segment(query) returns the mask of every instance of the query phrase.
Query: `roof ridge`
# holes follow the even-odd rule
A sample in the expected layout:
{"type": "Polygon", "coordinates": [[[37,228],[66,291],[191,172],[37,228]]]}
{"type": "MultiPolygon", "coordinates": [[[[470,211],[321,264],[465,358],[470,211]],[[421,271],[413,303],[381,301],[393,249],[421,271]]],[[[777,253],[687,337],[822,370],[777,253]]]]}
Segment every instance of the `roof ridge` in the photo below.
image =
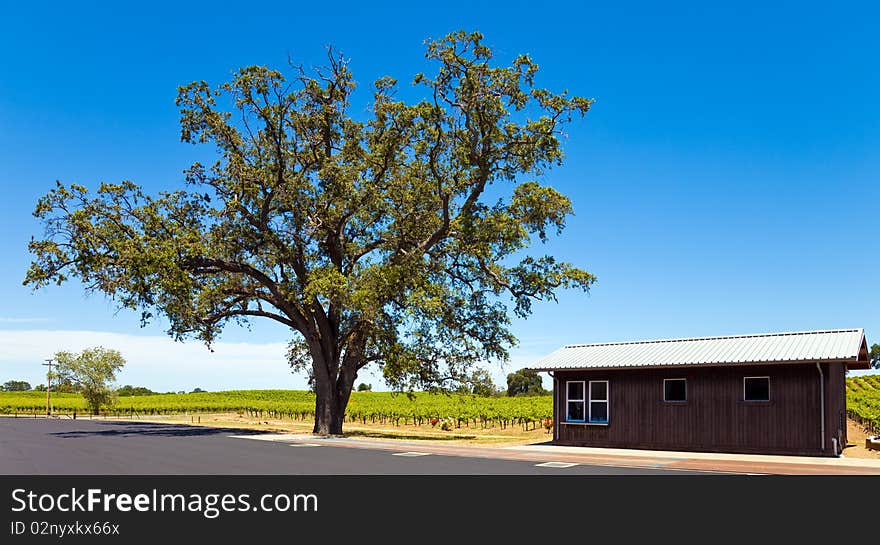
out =
{"type": "Polygon", "coordinates": [[[577,348],[597,346],[628,345],[691,341],[714,340],[763,337],[828,334],[831,333],[840,333],[863,332],[863,328],[844,328],[840,329],[816,330],[745,334],[712,336],[678,338],[656,339],[629,341],[603,342],[593,343],[580,343],[564,345],[562,348],[577,348]]]}

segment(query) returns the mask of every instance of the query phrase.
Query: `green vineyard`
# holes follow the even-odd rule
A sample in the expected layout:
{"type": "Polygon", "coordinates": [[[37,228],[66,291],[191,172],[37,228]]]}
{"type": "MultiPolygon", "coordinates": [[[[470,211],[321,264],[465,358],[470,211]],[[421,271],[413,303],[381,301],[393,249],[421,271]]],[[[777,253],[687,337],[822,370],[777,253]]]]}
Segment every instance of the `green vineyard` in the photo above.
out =
{"type": "MultiPolygon", "coordinates": [[[[516,397],[481,397],[470,395],[417,393],[411,398],[405,395],[382,392],[353,392],[344,417],[347,422],[424,425],[434,420],[453,420],[457,427],[507,427],[513,425],[534,427],[552,415],[552,396],[516,397]]],[[[234,412],[257,417],[300,419],[314,419],[315,395],[305,391],[283,390],[245,390],[236,391],[120,397],[108,414],[120,416],[133,415],[145,416],[190,413],[213,413],[234,412]]],[[[0,394],[0,413],[28,415],[45,413],[45,392],[9,392],[0,394]]],[[[62,413],[85,412],[85,404],[79,394],[52,394],[53,411],[62,413]]]]}
{"type": "Polygon", "coordinates": [[[847,378],[847,410],[850,417],[872,433],[880,433],[880,375],[870,375],[859,377],[847,378]]]}

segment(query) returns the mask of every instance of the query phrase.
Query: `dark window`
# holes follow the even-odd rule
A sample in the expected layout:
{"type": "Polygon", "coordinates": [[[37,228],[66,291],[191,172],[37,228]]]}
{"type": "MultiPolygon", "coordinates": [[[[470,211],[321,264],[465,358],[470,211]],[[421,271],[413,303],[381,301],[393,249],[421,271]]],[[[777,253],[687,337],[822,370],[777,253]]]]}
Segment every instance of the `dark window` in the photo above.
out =
{"type": "Polygon", "coordinates": [[[608,386],[606,381],[590,381],[590,396],[591,400],[600,400],[607,401],[608,398],[607,393],[608,386]]]}
{"type": "Polygon", "coordinates": [[[566,420],[576,422],[585,422],[585,410],[584,381],[567,381],[566,416],[566,420]]]}
{"type": "Polygon", "coordinates": [[[664,385],[664,401],[671,402],[683,402],[687,400],[687,383],[686,379],[664,379],[663,383],[664,385]]]}
{"type": "Polygon", "coordinates": [[[770,382],[769,377],[744,377],[744,401],[769,401],[770,397],[770,382]]]}
{"type": "Polygon", "coordinates": [[[568,405],[567,421],[582,422],[584,421],[584,402],[570,401],[569,400],[568,405]]]}
{"type": "Polygon", "coordinates": [[[608,402],[590,402],[590,422],[601,423],[608,422],[608,402]]]}
{"type": "Polygon", "coordinates": [[[609,420],[609,410],[608,405],[609,401],[608,388],[608,381],[589,381],[589,421],[592,423],[607,423],[609,420]]]}

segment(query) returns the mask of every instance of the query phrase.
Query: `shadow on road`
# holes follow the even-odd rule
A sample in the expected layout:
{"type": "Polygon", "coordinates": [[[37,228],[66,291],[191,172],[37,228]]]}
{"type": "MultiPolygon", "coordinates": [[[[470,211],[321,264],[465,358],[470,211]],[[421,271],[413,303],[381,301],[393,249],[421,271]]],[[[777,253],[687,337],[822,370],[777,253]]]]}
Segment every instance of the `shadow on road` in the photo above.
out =
{"type": "Polygon", "coordinates": [[[171,424],[102,422],[89,422],[104,429],[84,430],[86,429],[50,433],[53,437],[66,438],[133,436],[189,437],[200,436],[210,436],[227,434],[246,435],[257,435],[267,433],[262,431],[237,428],[203,427],[171,424]]]}

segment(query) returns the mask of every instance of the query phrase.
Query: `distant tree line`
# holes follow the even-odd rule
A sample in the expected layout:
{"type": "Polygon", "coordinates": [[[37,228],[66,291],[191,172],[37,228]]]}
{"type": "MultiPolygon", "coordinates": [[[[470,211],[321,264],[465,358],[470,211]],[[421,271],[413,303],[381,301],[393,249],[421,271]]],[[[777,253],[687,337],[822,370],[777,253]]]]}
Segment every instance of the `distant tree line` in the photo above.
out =
{"type": "MultiPolygon", "coordinates": [[[[490,373],[484,369],[476,369],[466,377],[458,380],[458,386],[451,389],[460,394],[469,394],[482,397],[503,396],[527,396],[544,395],[550,393],[543,388],[542,379],[538,372],[522,369],[507,375],[507,389],[500,388],[494,384],[490,373]]],[[[360,383],[356,388],[358,392],[367,392],[372,391],[372,384],[360,383]]]]}
{"type": "Polygon", "coordinates": [[[30,384],[25,381],[21,381],[11,380],[4,383],[0,388],[3,392],[24,391],[28,391],[32,389],[30,384]]]}
{"type": "Polygon", "coordinates": [[[117,396],[137,396],[154,395],[157,393],[145,387],[140,387],[128,385],[124,385],[116,390],[117,396]]]}
{"type": "MultiPolygon", "coordinates": [[[[181,391],[157,392],[145,387],[128,385],[124,385],[112,391],[117,396],[140,396],[155,395],[163,393],[168,394],[182,394],[187,392],[181,391]]],[[[10,380],[0,385],[0,391],[6,392],[37,391],[43,392],[47,390],[46,384],[39,384],[33,387],[26,381],[10,380]]],[[[52,392],[63,393],[81,393],[81,387],[69,380],[63,380],[59,382],[52,381],[52,392]]],[[[208,391],[197,387],[188,393],[205,393],[208,391]]],[[[364,385],[370,387],[370,385],[364,385]]]]}
{"type": "MultiPolygon", "coordinates": [[[[486,397],[502,395],[515,396],[546,395],[548,391],[543,388],[541,378],[536,372],[524,369],[511,373],[507,376],[507,387],[506,391],[499,388],[493,383],[490,373],[483,369],[477,369],[467,379],[460,381],[459,386],[454,390],[458,393],[463,393],[486,397]]],[[[146,387],[129,385],[124,385],[112,391],[115,395],[123,397],[155,395],[163,393],[168,394],[186,394],[184,390],[179,391],[157,392],[146,387]]],[[[46,391],[46,386],[42,384],[33,387],[26,381],[9,380],[0,387],[3,392],[24,391],[46,391]]],[[[80,386],[69,378],[64,378],[60,380],[53,380],[52,387],[53,392],[66,393],[82,393],[80,386]]],[[[357,391],[362,392],[372,391],[372,384],[360,383],[357,387],[357,391]]],[[[197,387],[188,393],[206,393],[207,391],[197,387]]],[[[880,353],[880,345],[873,345],[876,350],[880,353]]],[[[872,363],[879,357],[872,354],[872,363]]]]}

